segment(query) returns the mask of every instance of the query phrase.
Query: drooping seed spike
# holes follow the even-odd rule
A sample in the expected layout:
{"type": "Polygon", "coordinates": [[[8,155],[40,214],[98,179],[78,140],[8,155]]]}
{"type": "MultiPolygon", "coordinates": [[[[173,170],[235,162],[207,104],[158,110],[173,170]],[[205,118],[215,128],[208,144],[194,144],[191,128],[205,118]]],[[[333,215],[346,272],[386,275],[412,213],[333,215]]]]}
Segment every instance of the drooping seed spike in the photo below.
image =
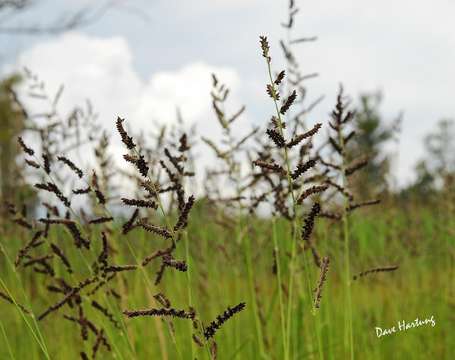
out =
{"type": "Polygon", "coordinates": [[[27,146],[24,142],[22,138],[23,137],[18,137],[18,142],[24,152],[31,156],[33,156],[35,152],[34,151],[34,150],[27,146]]]}
{"type": "Polygon", "coordinates": [[[204,333],[206,340],[208,340],[213,337],[218,329],[226,322],[236,314],[240,312],[245,309],[246,305],[243,301],[237,305],[233,307],[229,307],[213,321],[205,328],[204,333]]]}
{"type": "Polygon", "coordinates": [[[399,265],[394,265],[392,266],[386,266],[374,268],[361,272],[353,277],[353,280],[355,280],[361,277],[365,276],[369,274],[381,272],[391,272],[397,270],[399,267],[399,265]]]}
{"type": "Polygon", "coordinates": [[[324,257],[320,268],[320,276],[316,290],[315,298],[314,303],[314,307],[318,309],[320,307],[320,303],[322,296],[322,292],[323,286],[326,280],[330,261],[328,257],[324,257]]]}
{"type": "Polygon", "coordinates": [[[316,216],[320,213],[321,208],[319,203],[314,203],[310,212],[307,216],[304,221],[304,225],[302,231],[302,240],[306,242],[308,242],[312,233],[316,216]]]}
{"type": "Polygon", "coordinates": [[[135,148],[136,145],[135,144],[133,141],[132,137],[128,136],[127,132],[126,131],[123,126],[124,119],[122,119],[119,117],[118,117],[116,122],[116,126],[119,133],[121,137],[122,142],[126,145],[127,148],[131,150],[135,148]]]}
{"type": "Polygon", "coordinates": [[[286,100],[285,100],[280,109],[280,113],[283,115],[287,112],[297,98],[297,94],[295,90],[293,90],[293,91],[286,100]]]}

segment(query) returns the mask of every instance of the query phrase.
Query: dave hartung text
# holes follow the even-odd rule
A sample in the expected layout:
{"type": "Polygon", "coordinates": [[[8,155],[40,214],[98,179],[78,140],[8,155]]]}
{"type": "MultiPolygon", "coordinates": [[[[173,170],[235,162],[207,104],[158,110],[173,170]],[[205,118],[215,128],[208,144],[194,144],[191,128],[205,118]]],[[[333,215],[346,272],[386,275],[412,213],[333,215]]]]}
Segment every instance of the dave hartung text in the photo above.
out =
{"type": "Polygon", "coordinates": [[[375,327],[376,335],[379,338],[383,336],[390,335],[399,332],[406,331],[410,329],[427,325],[431,325],[433,328],[436,324],[436,322],[433,315],[432,316],[424,319],[416,318],[415,320],[408,322],[404,320],[398,321],[396,326],[388,328],[375,327]]]}

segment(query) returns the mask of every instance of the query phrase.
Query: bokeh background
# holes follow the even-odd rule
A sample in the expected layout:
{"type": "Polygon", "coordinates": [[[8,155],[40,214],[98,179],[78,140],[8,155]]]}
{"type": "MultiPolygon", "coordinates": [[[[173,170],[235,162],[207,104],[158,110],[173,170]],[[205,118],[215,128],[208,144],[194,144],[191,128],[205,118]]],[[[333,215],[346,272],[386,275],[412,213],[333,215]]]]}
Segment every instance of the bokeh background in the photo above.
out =
{"type": "MultiPolygon", "coordinates": [[[[153,119],[166,123],[174,122],[177,105],[188,123],[196,122],[204,133],[213,134],[216,127],[210,112],[210,74],[214,72],[231,87],[233,99],[247,106],[247,122],[263,124],[271,107],[263,103],[264,65],[257,53],[258,35],[268,35],[275,50],[274,60],[277,67],[284,62],[277,40],[289,36],[280,23],[287,23],[288,1],[232,0],[159,1],[124,0],[102,1],[67,0],[59,2],[43,0],[38,1],[17,1],[26,5],[18,10],[3,4],[0,31],[0,70],[4,77],[12,71],[27,67],[44,81],[50,93],[56,93],[61,83],[66,87],[60,102],[63,110],[90,99],[106,128],[118,114],[127,117],[136,128],[148,129],[153,119]]],[[[343,83],[346,90],[356,101],[359,94],[382,92],[380,110],[385,122],[394,122],[399,114],[403,114],[400,139],[387,149],[394,154],[393,167],[394,186],[404,186],[415,180],[414,166],[424,155],[423,139],[441,119],[454,117],[453,97],[454,91],[455,34],[451,18],[455,10],[455,4],[449,0],[423,1],[306,1],[298,2],[299,9],[292,34],[292,38],[317,37],[317,41],[307,43],[295,48],[303,73],[320,75],[307,82],[309,102],[325,97],[310,115],[313,121],[325,121],[339,84],[343,83]]]]}

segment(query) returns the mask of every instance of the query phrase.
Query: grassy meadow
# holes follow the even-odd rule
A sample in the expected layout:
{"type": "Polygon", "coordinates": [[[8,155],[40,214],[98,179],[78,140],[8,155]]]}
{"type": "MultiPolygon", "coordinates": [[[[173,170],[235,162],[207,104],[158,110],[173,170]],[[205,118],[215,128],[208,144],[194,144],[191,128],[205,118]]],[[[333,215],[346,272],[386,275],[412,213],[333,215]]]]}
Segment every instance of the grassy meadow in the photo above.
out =
{"type": "MultiPolygon", "coordinates": [[[[350,218],[352,270],[358,272],[374,264],[400,263],[400,270],[390,273],[371,274],[352,282],[352,312],[354,357],[364,359],[448,359],[455,345],[453,303],[454,284],[453,255],[454,237],[450,236],[448,216],[433,209],[409,206],[407,212],[389,203],[350,218]],[[436,326],[426,325],[378,338],[374,327],[389,328],[403,320],[410,322],[417,317],[424,319],[434,315],[436,326]]],[[[272,257],[275,241],[280,244],[280,267],[283,274],[289,260],[285,254],[291,247],[288,223],[278,220],[265,220],[243,217],[235,224],[217,221],[218,216],[200,204],[193,215],[182,246],[177,250],[176,257],[188,259],[188,273],[167,272],[160,291],[172,295],[172,306],[184,309],[189,303],[197,307],[201,320],[208,322],[230,304],[245,301],[248,308],[221,328],[216,338],[218,359],[284,359],[283,344],[285,337],[281,328],[280,301],[288,302],[288,290],[280,291],[272,257]]],[[[121,296],[121,300],[107,294],[97,296],[95,300],[106,305],[119,327],[88,305],[86,312],[101,324],[113,349],[109,354],[101,348],[101,358],[133,359],[211,359],[211,350],[196,345],[192,339],[192,324],[182,319],[171,320],[150,317],[125,320],[122,310],[157,306],[153,296],[159,290],[153,285],[156,268],[152,266],[115,278],[112,284],[121,296]]],[[[295,274],[295,296],[291,314],[293,321],[290,336],[292,359],[346,359],[344,340],[346,309],[342,278],[343,270],[342,243],[339,225],[324,219],[318,224],[315,236],[320,250],[332,259],[320,309],[311,312],[311,302],[306,295],[308,286],[314,287],[318,277],[316,269],[311,269],[309,277],[304,275],[303,267],[312,261],[306,254],[295,274]]],[[[29,359],[71,359],[79,357],[77,349],[91,351],[89,344],[81,341],[77,324],[61,318],[67,311],[63,309],[39,322],[33,316],[25,315],[13,305],[2,303],[0,358],[29,359]]],[[[44,275],[18,272],[12,264],[18,250],[27,239],[27,232],[8,227],[3,230],[1,245],[4,256],[1,265],[2,289],[37,315],[50,304],[44,275]]],[[[117,228],[109,239],[115,251],[113,258],[118,264],[136,264],[149,253],[162,246],[160,238],[135,229],[126,236],[119,235],[117,228]]],[[[82,251],[73,250],[68,256],[72,257],[75,273],[87,274],[87,262],[94,260],[82,251]]],[[[51,230],[47,241],[56,242],[62,247],[71,240],[65,231],[51,230]]],[[[65,276],[67,270],[54,259],[56,276],[65,276]]]]}

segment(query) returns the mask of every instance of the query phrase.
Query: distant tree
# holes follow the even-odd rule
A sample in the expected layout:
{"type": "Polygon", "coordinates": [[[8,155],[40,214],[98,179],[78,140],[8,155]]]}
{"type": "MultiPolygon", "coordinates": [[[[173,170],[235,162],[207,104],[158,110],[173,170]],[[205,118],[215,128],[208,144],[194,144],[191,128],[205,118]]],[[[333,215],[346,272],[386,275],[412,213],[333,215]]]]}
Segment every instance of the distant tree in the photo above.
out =
{"type": "Polygon", "coordinates": [[[431,196],[438,195],[446,196],[454,190],[455,170],[455,123],[449,119],[441,119],[438,123],[433,132],[429,133],[424,139],[424,146],[425,154],[415,167],[416,180],[408,187],[402,190],[402,195],[406,197],[410,195],[423,199],[427,199],[431,196]]]}
{"type": "Polygon", "coordinates": [[[435,194],[435,187],[434,189],[435,178],[434,174],[428,169],[427,162],[424,160],[420,160],[415,167],[416,180],[409,186],[401,191],[401,196],[407,199],[411,196],[415,198],[423,199],[427,199],[435,194]]]}
{"type": "Polygon", "coordinates": [[[384,149],[385,145],[396,138],[399,132],[401,123],[401,116],[399,116],[391,122],[386,123],[386,121],[381,113],[380,108],[382,101],[382,96],[381,92],[361,94],[355,118],[355,131],[356,133],[354,145],[359,153],[363,153],[369,160],[365,170],[358,179],[357,186],[362,195],[367,197],[387,189],[387,178],[389,174],[390,163],[390,159],[384,149]]]}
{"type": "Polygon", "coordinates": [[[21,81],[18,75],[14,75],[5,79],[0,82],[0,193],[2,200],[12,201],[16,203],[25,203],[32,204],[35,200],[34,191],[22,181],[23,168],[16,160],[19,150],[17,138],[23,130],[25,125],[26,116],[23,112],[17,105],[11,95],[10,89],[21,81]]]}
{"type": "Polygon", "coordinates": [[[455,124],[453,120],[447,119],[441,119],[438,123],[434,132],[427,135],[424,141],[425,147],[427,154],[426,161],[429,167],[430,171],[434,172],[437,177],[439,177],[439,180],[443,180],[446,176],[455,172],[455,124]]]}

